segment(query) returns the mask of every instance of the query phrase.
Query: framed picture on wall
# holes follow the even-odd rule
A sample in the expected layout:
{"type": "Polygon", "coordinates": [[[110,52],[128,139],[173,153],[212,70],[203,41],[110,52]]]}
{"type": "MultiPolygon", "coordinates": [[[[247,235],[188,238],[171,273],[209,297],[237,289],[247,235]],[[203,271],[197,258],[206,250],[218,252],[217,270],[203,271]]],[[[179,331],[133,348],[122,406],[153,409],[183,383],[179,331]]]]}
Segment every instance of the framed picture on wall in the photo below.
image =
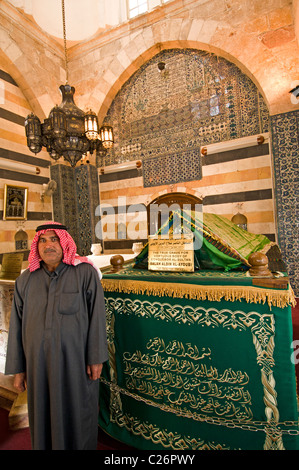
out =
{"type": "Polygon", "coordinates": [[[28,188],[19,186],[11,185],[6,184],[4,190],[4,201],[3,220],[23,220],[27,219],[28,190],[28,188]]]}

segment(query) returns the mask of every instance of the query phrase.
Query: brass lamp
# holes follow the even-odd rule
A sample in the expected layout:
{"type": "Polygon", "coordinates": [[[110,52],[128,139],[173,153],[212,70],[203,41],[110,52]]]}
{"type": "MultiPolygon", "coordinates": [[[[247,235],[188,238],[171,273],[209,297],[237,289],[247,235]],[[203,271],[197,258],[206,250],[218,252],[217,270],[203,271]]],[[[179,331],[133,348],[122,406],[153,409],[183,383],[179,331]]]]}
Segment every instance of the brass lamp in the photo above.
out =
{"type": "Polygon", "coordinates": [[[112,148],[114,143],[113,130],[111,126],[107,125],[103,125],[100,131],[101,138],[100,139],[102,142],[103,147],[106,149],[112,148]]]}
{"type": "Polygon", "coordinates": [[[85,114],[85,134],[88,139],[92,141],[96,141],[97,140],[99,136],[98,131],[98,123],[96,114],[91,110],[89,112],[85,114]]]}
{"type": "Polygon", "coordinates": [[[51,158],[57,160],[62,156],[74,167],[86,152],[92,152],[102,145],[105,149],[113,147],[113,131],[111,126],[103,126],[98,132],[98,121],[95,113],[91,111],[85,113],[76,106],[73,99],[75,88],[67,84],[59,86],[62,94],[62,103],[51,110],[48,118],[41,124],[39,118],[32,113],[25,119],[25,129],[28,148],[35,154],[40,152],[43,146],[46,148],[51,158]]]}
{"type": "MultiPolygon", "coordinates": [[[[92,154],[94,150],[99,150],[103,148],[108,149],[113,146],[113,130],[111,126],[104,125],[99,131],[98,121],[95,113],[91,110],[86,113],[78,108],[74,102],[74,98],[75,88],[67,83],[59,87],[62,95],[62,101],[60,105],[56,105],[50,112],[48,117],[42,124],[38,117],[31,113],[25,120],[25,129],[27,140],[27,147],[35,154],[40,152],[43,146],[46,148],[51,158],[57,160],[62,156],[74,167],[82,158],[82,156],[88,152],[92,154]]],[[[65,17],[64,0],[62,0],[62,5],[66,66],[66,73],[68,78],[67,56],[65,26],[65,17]]]]}

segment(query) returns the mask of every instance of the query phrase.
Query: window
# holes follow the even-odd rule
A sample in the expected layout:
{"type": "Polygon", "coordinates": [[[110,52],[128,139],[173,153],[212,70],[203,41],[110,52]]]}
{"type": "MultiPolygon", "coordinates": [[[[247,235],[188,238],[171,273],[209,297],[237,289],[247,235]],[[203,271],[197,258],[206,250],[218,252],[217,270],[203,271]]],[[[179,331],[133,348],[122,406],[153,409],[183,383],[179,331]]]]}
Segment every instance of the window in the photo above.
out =
{"type": "Polygon", "coordinates": [[[128,10],[128,18],[130,19],[135,17],[150,10],[151,10],[156,7],[164,4],[170,1],[171,0],[127,0],[128,10]]]}
{"type": "Polygon", "coordinates": [[[148,11],[148,1],[146,0],[128,0],[128,10],[129,17],[130,19],[140,14],[144,13],[148,11]]]}

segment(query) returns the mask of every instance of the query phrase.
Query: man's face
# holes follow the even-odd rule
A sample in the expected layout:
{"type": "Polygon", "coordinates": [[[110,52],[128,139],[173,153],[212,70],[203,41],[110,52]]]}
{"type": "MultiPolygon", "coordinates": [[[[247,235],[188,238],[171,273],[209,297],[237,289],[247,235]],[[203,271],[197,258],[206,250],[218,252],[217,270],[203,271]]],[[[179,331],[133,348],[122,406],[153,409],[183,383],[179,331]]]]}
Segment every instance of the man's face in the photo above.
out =
{"type": "Polygon", "coordinates": [[[45,263],[48,269],[52,271],[56,269],[60,263],[63,257],[63,251],[60,244],[59,238],[56,234],[54,230],[50,230],[39,236],[38,248],[39,254],[41,258],[45,263]]]}

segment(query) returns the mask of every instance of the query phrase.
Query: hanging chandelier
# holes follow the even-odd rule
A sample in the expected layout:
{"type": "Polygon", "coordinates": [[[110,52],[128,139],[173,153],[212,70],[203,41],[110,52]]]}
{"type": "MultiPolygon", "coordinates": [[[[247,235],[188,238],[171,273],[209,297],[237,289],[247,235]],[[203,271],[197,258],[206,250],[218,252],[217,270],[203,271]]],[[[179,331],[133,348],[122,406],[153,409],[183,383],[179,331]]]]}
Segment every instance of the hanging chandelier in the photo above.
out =
{"type": "Polygon", "coordinates": [[[82,156],[88,152],[92,154],[95,150],[101,153],[105,152],[114,145],[113,131],[112,127],[108,125],[104,125],[99,129],[97,117],[93,111],[84,112],[75,105],[74,100],[75,87],[68,85],[68,69],[65,20],[65,13],[64,0],[62,0],[63,33],[64,37],[64,45],[66,69],[66,84],[59,87],[62,95],[62,101],[60,105],[56,105],[50,112],[48,117],[41,123],[40,119],[32,113],[28,115],[25,121],[25,129],[27,140],[27,145],[30,151],[36,154],[40,152],[44,146],[52,159],[57,160],[62,157],[74,167],[82,158],[82,156]]]}

